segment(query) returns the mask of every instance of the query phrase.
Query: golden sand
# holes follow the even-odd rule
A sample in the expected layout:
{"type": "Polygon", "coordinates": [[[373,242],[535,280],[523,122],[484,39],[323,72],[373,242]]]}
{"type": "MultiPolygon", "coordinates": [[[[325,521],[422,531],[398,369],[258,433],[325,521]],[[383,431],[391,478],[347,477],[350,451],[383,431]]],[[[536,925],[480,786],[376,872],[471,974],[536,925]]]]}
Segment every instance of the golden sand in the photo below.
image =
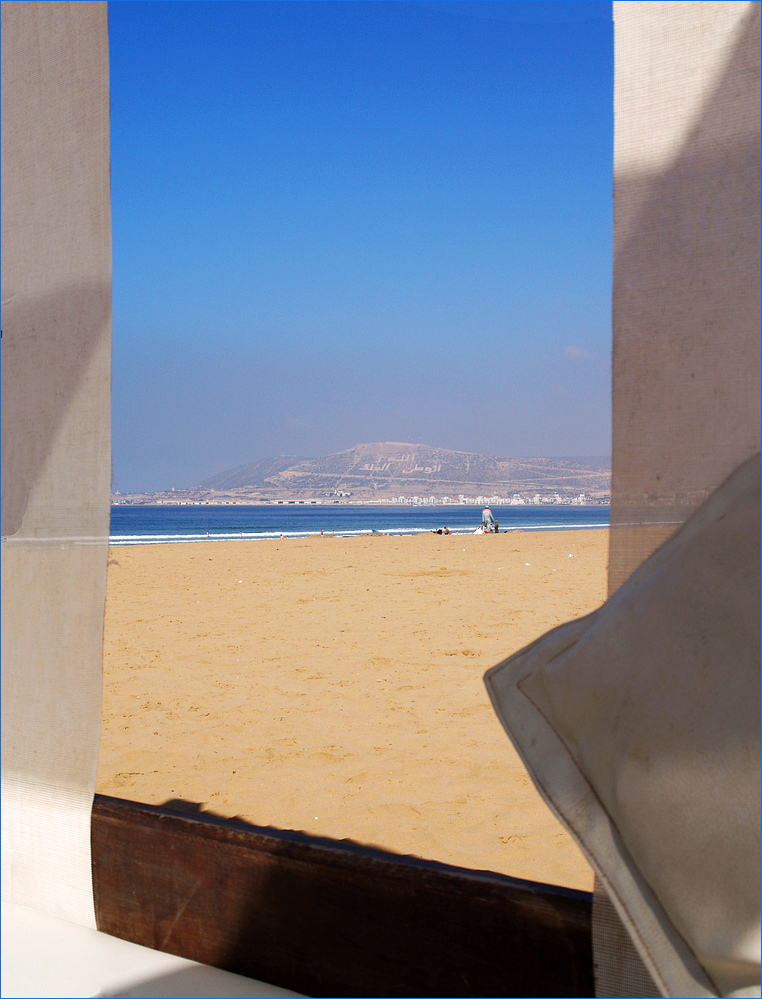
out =
{"type": "Polygon", "coordinates": [[[444,536],[327,538],[117,547],[110,551],[104,653],[103,729],[97,791],[155,805],[177,797],[199,803],[207,810],[265,825],[357,841],[462,866],[590,890],[593,875],[580,852],[543,803],[492,710],[482,679],[485,670],[555,625],[595,609],[605,598],[608,531],[591,530],[444,536]]]}

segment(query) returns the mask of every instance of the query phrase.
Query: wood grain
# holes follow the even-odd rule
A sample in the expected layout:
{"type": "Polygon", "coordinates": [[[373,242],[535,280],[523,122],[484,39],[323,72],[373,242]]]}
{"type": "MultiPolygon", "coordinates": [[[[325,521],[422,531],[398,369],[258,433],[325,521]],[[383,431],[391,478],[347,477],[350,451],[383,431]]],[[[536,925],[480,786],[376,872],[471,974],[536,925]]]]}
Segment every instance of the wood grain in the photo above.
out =
{"type": "Polygon", "coordinates": [[[272,829],[207,814],[189,814],[97,795],[92,816],[93,876],[98,928],[116,936],[314,996],[592,996],[591,897],[589,893],[458,868],[339,841],[272,829]]]}

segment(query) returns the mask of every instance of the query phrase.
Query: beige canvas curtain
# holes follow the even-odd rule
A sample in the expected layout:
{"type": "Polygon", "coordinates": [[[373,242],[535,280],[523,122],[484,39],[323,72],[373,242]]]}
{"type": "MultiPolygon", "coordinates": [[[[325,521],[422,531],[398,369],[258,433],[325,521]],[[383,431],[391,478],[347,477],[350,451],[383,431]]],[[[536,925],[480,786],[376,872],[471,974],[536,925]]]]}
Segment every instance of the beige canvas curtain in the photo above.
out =
{"type": "MultiPolygon", "coordinates": [[[[614,229],[612,501],[608,592],[613,594],[628,576],[742,461],[760,450],[759,330],[760,326],[760,4],[756,2],[613,2],[615,29],[615,225],[614,229]]],[[[596,881],[594,932],[601,995],[658,995],[600,885],[596,881]]]]}
{"type": "Polygon", "coordinates": [[[90,819],[100,739],[102,641],[110,499],[110,399],[111,261],[107,10],[105,2],[10,2],[2,4],[2,681],[2,899],[94,927],[90,847],[90,819]]]}
{"type": "Polygon", "coordinates": [[[615,206],[613,307],[613,410],[610,593],[745,458],[759,450],[759,2],[614,2],[615,36],[615,206]]]}

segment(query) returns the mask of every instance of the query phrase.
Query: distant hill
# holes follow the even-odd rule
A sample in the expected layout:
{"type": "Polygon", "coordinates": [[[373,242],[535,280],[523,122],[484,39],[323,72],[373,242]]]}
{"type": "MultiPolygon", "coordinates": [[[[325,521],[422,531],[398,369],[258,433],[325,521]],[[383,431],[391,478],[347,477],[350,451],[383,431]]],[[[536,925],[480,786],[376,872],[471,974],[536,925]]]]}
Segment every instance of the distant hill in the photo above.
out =
{"type": "Polygon", "coordinates": [[[610,458],[504,458],[442,449],[419,444],[387,442],[360,444],[345,451],[319,458],[282,456],[239,466],[204,480],[189,492],[210,492],[322,498],[343,493],[363,498],[420,495],[450,496],[482,494],[508,494],[532,492],[569,494],[583,492],[590,496],[600,496],[610,491],[610,458]]]}

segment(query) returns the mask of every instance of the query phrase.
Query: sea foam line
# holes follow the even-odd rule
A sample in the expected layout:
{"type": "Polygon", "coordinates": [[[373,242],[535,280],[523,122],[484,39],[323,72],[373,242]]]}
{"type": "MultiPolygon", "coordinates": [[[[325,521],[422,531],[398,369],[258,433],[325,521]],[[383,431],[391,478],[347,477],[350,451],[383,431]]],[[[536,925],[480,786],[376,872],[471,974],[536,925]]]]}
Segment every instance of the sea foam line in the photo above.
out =
{"type": "MultiPolygon", "coordinates": [[[[236,532],[193,534],[117,535],[112,535],[108,541],[111,546],[178,543],[194,543],[237,540],[259,540],[298,539],[321,536],[317,531],[292,531],[287,533],[278,531],[260,532],[236,532]]],[[[411,536],[436,532],[427,528],[389,527],[385,529],[373,531],[366,528],[332,531],[321,535],[325,537],[345,538],[367,536],[411,536]]],[[[609,524],[562,523],[564,524],[523,525],[505,529],[499,533],[511,533],[519,531],[595,530],[608,528],[609,524]]],[[[474,535],[476,531],[468,529],[451,529],[451,535],[474,535]]]]}

